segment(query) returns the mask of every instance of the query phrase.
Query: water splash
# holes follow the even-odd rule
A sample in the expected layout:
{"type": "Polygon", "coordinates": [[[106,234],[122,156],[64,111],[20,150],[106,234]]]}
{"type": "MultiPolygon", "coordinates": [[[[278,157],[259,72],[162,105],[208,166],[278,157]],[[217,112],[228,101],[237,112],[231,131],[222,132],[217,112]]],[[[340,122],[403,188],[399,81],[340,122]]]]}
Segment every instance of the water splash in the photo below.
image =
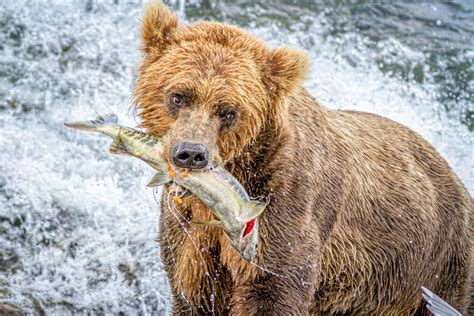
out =
{"type": "Polygon", "coordinates": [[[185,11],[186,1],[184,0],[179,0],[179,9],[178,13],[180,20],[185,20],[186,16],[185,15],[185,11]]]}

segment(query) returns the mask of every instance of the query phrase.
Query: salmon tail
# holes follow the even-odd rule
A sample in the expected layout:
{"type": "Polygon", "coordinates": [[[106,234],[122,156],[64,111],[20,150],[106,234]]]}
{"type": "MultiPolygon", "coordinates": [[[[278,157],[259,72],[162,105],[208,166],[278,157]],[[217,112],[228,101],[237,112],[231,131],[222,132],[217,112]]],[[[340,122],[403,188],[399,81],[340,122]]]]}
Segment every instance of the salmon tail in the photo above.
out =
{"type": "Polygon", "coordinates": [[[106,125],[116,124],[118,123],[118,119],[116,115],[114,114],[108,114],[103,116],[99,116],[94,120],[88,121],[84,121],[67,123],[63,124],[68,127],[86,131],[100,131],[100,128],[106,125]]]}
{"type": "Polygon", "coordinates": [[[251,201],[244,204],[244,210],[240,216],[240,219],[244,222],[248,222],[258,217],[265,209],[268,204],[268,203],[261,202],[255,201],[251,201]]]}

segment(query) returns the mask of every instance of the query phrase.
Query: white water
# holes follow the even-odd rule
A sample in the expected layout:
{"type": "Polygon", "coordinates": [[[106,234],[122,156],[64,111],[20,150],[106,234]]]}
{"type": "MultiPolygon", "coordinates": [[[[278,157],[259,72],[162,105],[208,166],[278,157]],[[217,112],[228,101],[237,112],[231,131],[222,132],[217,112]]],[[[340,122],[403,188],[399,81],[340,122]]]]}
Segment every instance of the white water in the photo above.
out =
{"type": "MultiPolygon", "coordinates": [[[[65,129],[62,124],[67,120],[86,119],[110,112],[117,113],[121,122],[128,125],[136,125],[130,106],[130,95],[136,67],[140,57],[138,35],[142,4],[89,1],[90,5],[77,1],[65,2],[56,0],[39,2],[14,1],[1,3],[0,12],[0,113],[0,305],[8,303],[30,313],[42,309],[48,312],[75,311],[142,313],[164,314],[169,308],[169,291],[159,258],[159,249],[156,241],[159,209],[150,190],[145,187],[153,172],[141,162],[108,154],[109,140],[99,136],[65,129]]],[[[436,87],[425,84],[406,83],[384,75],[374,62],[374,52],[365,47],[364,38],[351,34],[338,38],[323,39],[324,25],[312,21],[307,31],[296,25],[291,33],[279,31],[276,26],[249,25],[250,31],[275,45],[286,43],[308,49],[313,59],[313,70],[305,85],[327,106],[333,108],[349,108],[382,114],[411,127],[431,142],[449,162],[466,186],[473,192],[472,136],[465,127],[447,117],[436,99],[436,87]]],[[[409,49],[392,37],[380,43],[388,59],[394,52],[401,58],[412,60],[423,59],[422,55],[409,49]]]]}

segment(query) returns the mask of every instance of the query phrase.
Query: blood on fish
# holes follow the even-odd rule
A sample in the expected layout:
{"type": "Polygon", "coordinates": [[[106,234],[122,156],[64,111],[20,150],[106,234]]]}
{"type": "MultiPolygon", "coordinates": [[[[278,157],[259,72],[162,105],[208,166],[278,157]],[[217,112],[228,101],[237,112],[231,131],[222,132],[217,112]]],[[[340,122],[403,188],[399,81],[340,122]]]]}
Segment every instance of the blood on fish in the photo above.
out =
{"type": "Polygon", "coordinates": [[[251,221],[247,222],[245,229],[243,233],[243,236],[241,237],[244,237],[249,234],[252,230],[255,224],[255,220],[257,219],[252,219],[251,221]]]}

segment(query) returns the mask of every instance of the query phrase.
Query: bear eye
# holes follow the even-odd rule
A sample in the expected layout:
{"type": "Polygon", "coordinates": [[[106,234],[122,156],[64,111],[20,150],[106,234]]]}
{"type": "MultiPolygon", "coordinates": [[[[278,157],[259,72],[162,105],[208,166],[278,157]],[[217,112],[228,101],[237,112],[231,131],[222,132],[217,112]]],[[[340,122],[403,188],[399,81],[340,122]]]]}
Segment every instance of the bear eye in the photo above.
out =
{"type": "Polygon", "coordinates": [[[185,104],[185,96],[181,94],[177,93],[173,93],[171,96],[171,102],[174,106],[179,107],[183,107],[185,104]]]}
{"type": "Polygon", "coordinates": [[[227,121],[234,121],[236,117],[236,115],[235,111],[227,111],[229,112],[224,112],[219,114],[219,116],[222,120],[227,121]]]}
{"type": "Polygon", "coordinates": [[[234,125],[237,119],[238,115],[238,113],[236,109],[232,107],[221,107],[217,113],[217,115],[220,119],[222,122],[222,130],[225,130],[234,125]]]}

